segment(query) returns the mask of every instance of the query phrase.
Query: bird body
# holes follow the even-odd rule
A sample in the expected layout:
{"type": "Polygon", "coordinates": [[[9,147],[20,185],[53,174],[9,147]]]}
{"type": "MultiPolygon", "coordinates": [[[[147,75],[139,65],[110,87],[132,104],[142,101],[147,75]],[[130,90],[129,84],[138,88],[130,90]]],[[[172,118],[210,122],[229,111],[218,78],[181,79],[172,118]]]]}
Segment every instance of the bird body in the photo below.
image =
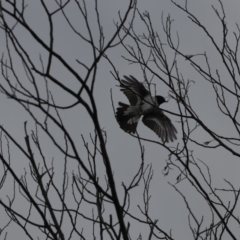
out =
{"type": "Polygon", "coordinates": [[[165,115],[161,109],[159,109],[159,105],[167,101],[161,96],[157,96],[153,97],[150,93],[144,86],[144,85],[132,76],[124,76],[125,79],[121,80],[120,86],[121,90],[127,97],[130,103],[130,105],[120,102],[116,114],[116,118],[121,128],[125,131],[131,133],[135,133],[140,118],[143,116],[142,120],[144,124],[156,133],[162,140],[164,142],[175,141],[177,131],[171,122],[171,120],[165,115]]]}

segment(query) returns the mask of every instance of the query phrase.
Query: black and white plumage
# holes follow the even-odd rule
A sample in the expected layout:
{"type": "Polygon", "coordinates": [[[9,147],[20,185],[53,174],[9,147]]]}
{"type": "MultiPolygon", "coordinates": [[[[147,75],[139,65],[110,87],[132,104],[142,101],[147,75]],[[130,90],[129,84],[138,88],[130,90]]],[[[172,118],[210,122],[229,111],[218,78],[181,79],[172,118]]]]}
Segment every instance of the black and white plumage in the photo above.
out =
{"type": "Polygon", "coordinates": [[[137,79],[130,75],[131,76],[124,76],[125,79],[121,80],[120,86],[121,90],[127,97],[131,105],[124,104],[126,103],[119,102],[119,106],[116,113],[116,118],[121,128],[125,131],[131,133],[135,133],[140,117],[143,116],[142,120],[144,124],[156,133],[161,139],[164,143],[165,142],[173,141],[178,138],[176,136],[177,131],[171,122],[171,120],[165,115],[161,109],[159,109],[159,105],[167,101],[161,96],[152,97],[149,91],[145,88],[143,84],[138,81],[137,79]]]}

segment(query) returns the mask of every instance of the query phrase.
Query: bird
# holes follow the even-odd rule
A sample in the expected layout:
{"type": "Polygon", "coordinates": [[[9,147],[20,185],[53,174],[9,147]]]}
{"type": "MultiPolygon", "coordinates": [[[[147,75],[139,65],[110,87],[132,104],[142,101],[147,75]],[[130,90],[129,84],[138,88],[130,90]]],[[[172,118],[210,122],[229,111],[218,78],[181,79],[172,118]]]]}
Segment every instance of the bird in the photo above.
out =
{"type": "Polygon", "coordinates": [[[135,134],[139,120],[143,115],[142,121],[146,126],[156,133],[163,142],[172,142],[177,139],[177,131],[171,121],[158,106],[166,102],[165,98],[158,95],[154,97],[150,95],[152,94],[144,87],[143,83],[140,82],[134,77],[130,75],[123,78],[120,82],[120,89],[125,95],[128,98],[130,105],[120,102],[116,112],[116,119],[120,126],[120,128],[129,133],[135,134]]]}

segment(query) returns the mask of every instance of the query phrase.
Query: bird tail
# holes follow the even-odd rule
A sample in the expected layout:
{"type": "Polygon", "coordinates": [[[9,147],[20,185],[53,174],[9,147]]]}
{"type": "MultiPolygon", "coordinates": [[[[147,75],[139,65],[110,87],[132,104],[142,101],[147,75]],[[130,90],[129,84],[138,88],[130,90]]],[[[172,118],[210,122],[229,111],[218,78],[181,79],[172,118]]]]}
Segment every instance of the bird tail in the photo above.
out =
{"type": "Polygon", "coordinates": [[[125,131],[131,133],[135,133],[140,116],[138,116],[135,114],[134,113],[134,107],[136,106],[131,106],[121,102],[119,102],[119,107],[117,108],[116,117],[117,120],[121,128],[125,131]]]}

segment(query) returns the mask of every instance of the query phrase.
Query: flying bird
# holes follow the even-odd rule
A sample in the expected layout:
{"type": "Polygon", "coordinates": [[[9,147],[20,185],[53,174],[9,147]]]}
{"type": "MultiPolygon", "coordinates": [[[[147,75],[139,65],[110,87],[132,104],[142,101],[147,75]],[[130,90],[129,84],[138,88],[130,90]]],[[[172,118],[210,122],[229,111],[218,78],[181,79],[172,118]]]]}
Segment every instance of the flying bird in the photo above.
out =
{"type": "Polygon", "coordinates": [[[139,82],[136,78],[130,75],[131,76],[124,76],[124,79],[120,83],[120,90],[125,94],[129,101],[130,105],[120,102],[116,114],[116,118],[121,128],[125,131],[131,133],[135,133],[140,118],[143,115],[142,122],[159,136],[163,142],[173,142],[176,138],[177,131],[171,121],[163,112],[159,107],[163,103],[167,101],[161,96],[157,96],[153,97],[149,91],[145,88],[143,84],[139,82]]]}

